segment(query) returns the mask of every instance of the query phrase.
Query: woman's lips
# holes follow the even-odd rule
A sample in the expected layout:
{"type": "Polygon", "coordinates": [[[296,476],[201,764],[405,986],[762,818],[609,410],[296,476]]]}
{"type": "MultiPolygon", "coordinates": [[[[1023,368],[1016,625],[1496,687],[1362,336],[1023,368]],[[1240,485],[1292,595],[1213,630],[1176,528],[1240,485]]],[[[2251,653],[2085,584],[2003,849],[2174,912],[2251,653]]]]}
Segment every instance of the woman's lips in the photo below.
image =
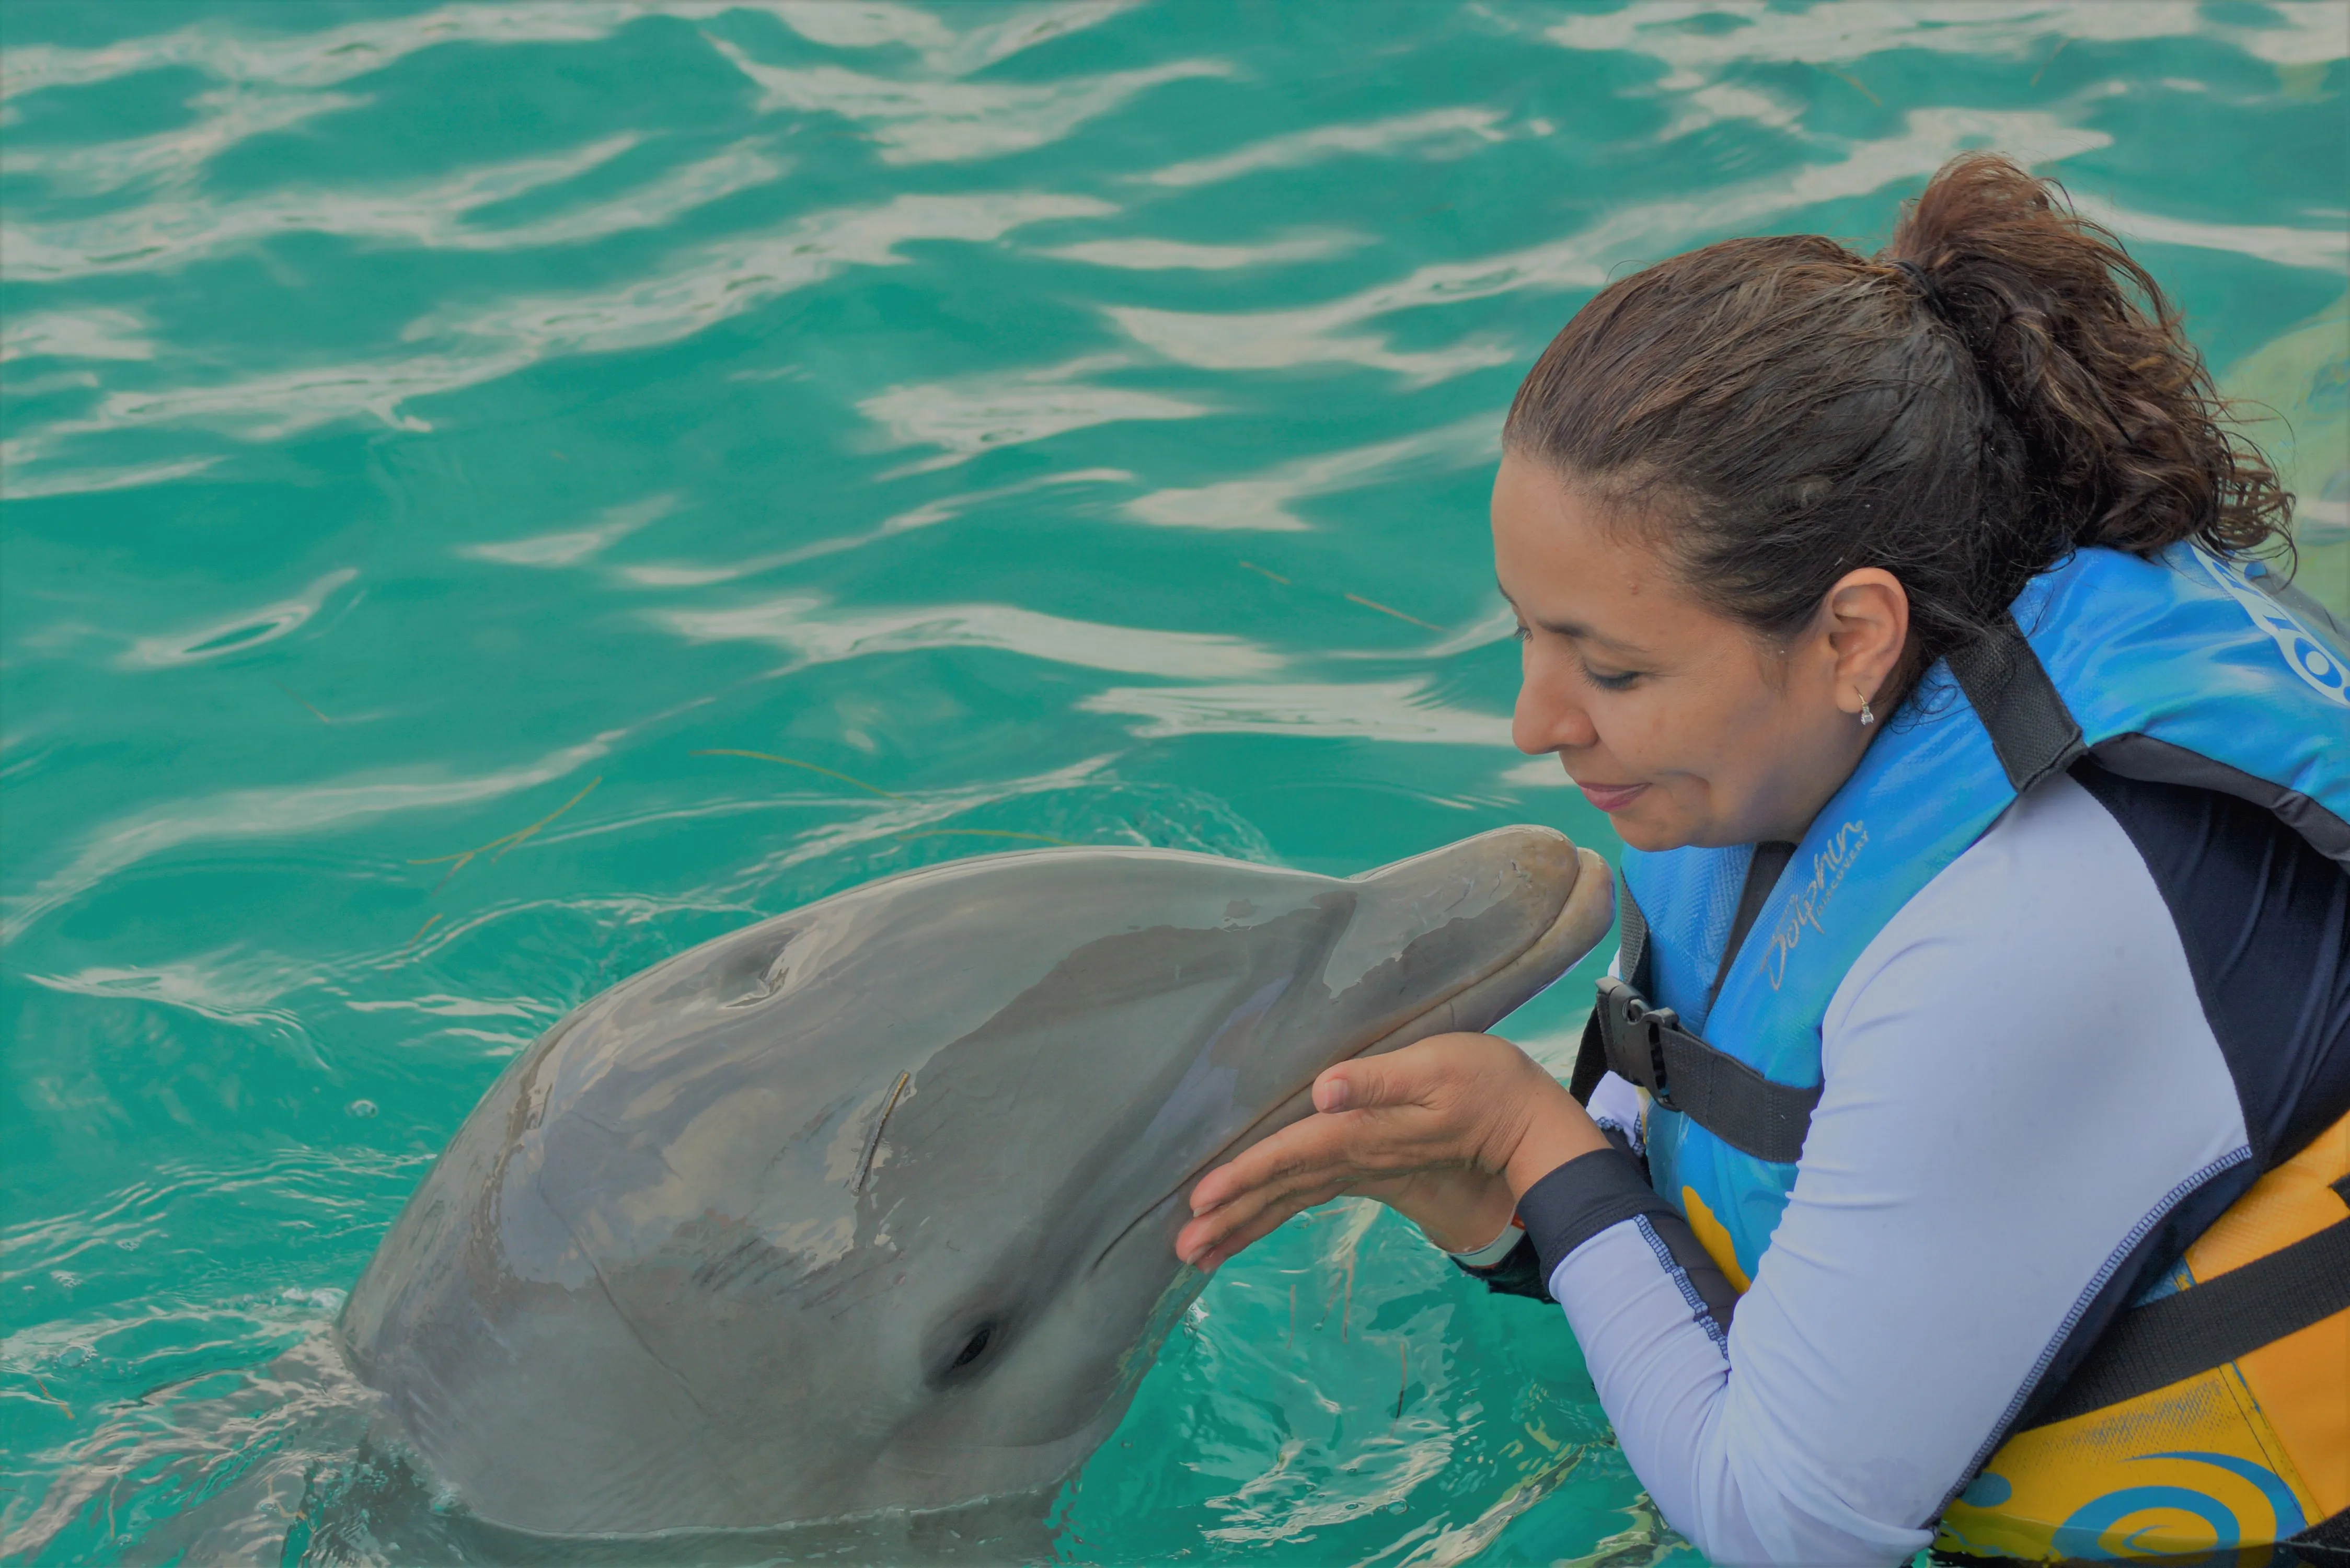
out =
{"type": "Polygon", "coordinates": [[[1650,786],[1645,784],[1609,785],[1577,782],[1577,786],[1591,804],[1605,813],[1615,813],[1627,806],[1650,786]]]}

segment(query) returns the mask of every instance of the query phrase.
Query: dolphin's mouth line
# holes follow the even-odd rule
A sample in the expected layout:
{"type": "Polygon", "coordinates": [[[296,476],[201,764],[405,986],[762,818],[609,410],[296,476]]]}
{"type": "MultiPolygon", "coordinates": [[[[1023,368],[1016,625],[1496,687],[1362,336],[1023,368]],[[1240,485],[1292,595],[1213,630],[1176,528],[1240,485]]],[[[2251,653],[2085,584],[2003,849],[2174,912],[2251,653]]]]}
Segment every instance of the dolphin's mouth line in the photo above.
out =
{"type": "MultiPolygon", "coordinates": [[[[1225,1161],[1240,1147],[1255,1140],[1252,1136],[1267,1120],[1280,1113],[1300,1096],[1306,1094],[1320,1073],[1340,1061],[1356,1059],[1387,1039],[1409,1030],[1449,1006],[1454,998],[1490,975],[1469,981],[1403,1024],[1370,1039],[1315,1070],[1313,1075],[1219,1148],[1194,1164],[1171,1188],[1135,1216],[1097,1254],[1087,1272],[1094,1271],[1128,1235],[1198,1180],[1204,1173],[1225,1161]]],[[[1507,961],[1491,973],[1497,973],[1508,966],[1507,961]]]]}
{"type": "MultiPolygon", "coordinates": [[[[1461,996],[1508,972],[1532,953],[1541,950],[1567,923],[1574,909],[1577,883],[1569,888],[1552,921],[1525,945],[1487,971],[1462,981],[1418,1014],[1326,1064],[1287,1096],[1266,1110],[1222,1147],[1196,1163],[1166,1192],[1135,1216],[1097,1254],[1087,1272],[1091,1274],[1131,1232],[1196,1181],[1203,1173],[1227,1159],[1238,1148],[1256,1140],[1261,1127],[1287,1110],[1296,1099],[1309,1093],[1314,1078],[1337,1062],[1360,1058],[1393,1040],[1399,1049],[1436,1031],[1415,1032],[1439,1013],[1449,1011],[1461,996]]],[[[1588,864],[1579,869],[1588,875],[1588,864]]]]}
{"type": "Polygon", "coordinates": [[[1097,1268],[1131,1232],[1198,1180],[1207,1171],[1226,1161],[1238,1149],[1253,1141],[1258,1127],[1310,1090],[1313,1081],[1325,1070],[1341,1061],[1356,1059],[1383,1041],[1427,1021],[1434,1012],[1449,1007],[1453,999],[1479,981],[1472,979],[1404,1024],[1369,1040],[1328,1063],[1224,1145],[1198,1162],[1159,1199],[1147,1206],[1100,1251],[1087,1272],[1097,1268]]]}

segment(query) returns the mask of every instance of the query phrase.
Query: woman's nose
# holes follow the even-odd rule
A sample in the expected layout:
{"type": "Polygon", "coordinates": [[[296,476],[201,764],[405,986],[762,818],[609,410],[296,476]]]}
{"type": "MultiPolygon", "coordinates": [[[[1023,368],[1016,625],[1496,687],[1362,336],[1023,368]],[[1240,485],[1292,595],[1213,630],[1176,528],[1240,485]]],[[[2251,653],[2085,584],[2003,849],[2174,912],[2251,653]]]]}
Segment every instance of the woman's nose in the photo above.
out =
{"type": "Polygon", "coordinates": [[[1586,711],[1573,697],[1563,676],[1546,678],[1531,657],[1526,662],[1513,714],[1513,743],[1524,753],[1536,754],[1586,747],[1596,742],[1596,730],[1586,711]]]}

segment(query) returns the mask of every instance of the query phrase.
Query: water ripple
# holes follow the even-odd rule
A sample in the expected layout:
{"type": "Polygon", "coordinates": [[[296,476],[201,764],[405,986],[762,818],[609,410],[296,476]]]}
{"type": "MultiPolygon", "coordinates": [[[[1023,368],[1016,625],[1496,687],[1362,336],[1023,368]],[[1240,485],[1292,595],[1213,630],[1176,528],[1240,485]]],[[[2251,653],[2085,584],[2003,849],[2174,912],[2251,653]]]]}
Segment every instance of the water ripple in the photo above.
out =
{"type": "Polygon", "coordinates": [[[1052,662],[1128,674],[1161,674],[1182,678],[1239,677],[1266,673],[1281,665],[1280,656],[1243,639],[1222,634],[1162,631],[1067,618],[1002,604],[932,604],[901,609],[836,607],[813,596],[789,596],[724,609],[652,611],[652,619],[691,641],[754,640],[786,649],[807,665],[931,649],[968,648],[996,649],[1052,662]]]}
{"type": "Polygon", "coordinates": [[[196,198],[55,224],[19,224],[0,231],[0,249],[19,278],[57,280],[126,271],[171,269],[288,234],[307,233],[438,250],[506,250],[583,244],[630,230],[660,227],[687,212],[783,177],[789,165],[755,144],[744,143],[671,171],[640,189],[536,222],[502,226],[475,221],[482,210],[572,180],[610,163],[639,144],[637,137],[623,134],[554,157],[481,166],[446,179],[356,193],[286,190],[238,202],[196,198]]]}
{"type": "Polygon", "coordinates": [[[800,219],[783,229],[706,246],[671,270],[603,292],[539,295],[411,322],[405,337],[452,341],[451,350],[291,369],[215,384],[109,393],[92,415],[37,428],[19,439],[17,460],[48,459],[62,438],[154,425],[193,424],[258,441],[272,441],[327,424],[359,418],[420,432],[432,427],[401,406],[507,377],[547,358],[649,347],[691,336],[790,291],[808,287],[848,267],[889,265],[900,260],[896,247],[915,240],[993,241],[1014,228],[1049,219],[1090,216],[1109,209],[1091,199],[1024,192],[972,196],[903,196],[883,206],[845,209],[800,219]]]}
{"type": "Polygon", "coordinates": [[[1106,386],[1080,379],[1088,373],[1122,368],[1130,362],[1119,356],[1093,356],[1051,367],[934,383],[895,387],[858,401],[858,411],[887,429],[891,444],[943,447],[942,456],[893,469],[885,478],[954,466],[993,449],[1038,441],[1090,426],[1123,421],[1191,419],[1212,411],[1211,406],[1141,389],[1106,386]]]}
{"type": "Polygon", "coordinates": [[[1432,265],[1325,305],[1288,310],[1215,314],[1114,306],[1105,313],[1130,338],[1171,360],[1210,370],[1274,370],[1316,363],[1346,363],[1390,371],[1415,384],[1440,380],[1522,357],[1523,346],[1468,341],[1440,350],[1397,351],[1388,337],[1356,330],[1380,316],[1529,290],[1596,289],[1627,257],[1669,253],[1710,235],[1768,225],[1791,212],[1877,191],[1897,181],[1919,179],[1966,146],[1996,145],[2026,161],[2054,160],[2110,143],[2106,133],[2078,129],[2043,111],[1993,112],[1935,109],[1910,111],[1903,136],[1853,144],[1833,161],[1808,165],[1700,198],[1629,204],[1572,236],[1471,261],[1432,265]]]}
{"type": "Polygon", "coordinates": [[[1138,70],[1038,84],[908,80],[869,75],[836,66],[793,67],[762,64],[727,39],[712,37],[712,46],[760,88],[763,111],[836,115],[867,125],[886,163],[970,162],[1024,151],[1060,140],[1082,125],[1116,110],[1139,93],[1172,81],[1232,76],[1230,65],[1211,59],[1177,61],[1138,70]]]}
{"type": "Polygon", "coordinates": [[[1490,109],[1464,107],[1419,112],[1367,122],[1317,127],[1265,140],[1225,154],[1164,166],[1137,178],[1156,185],[1182,188],[1218,183],[1263,171],[1306,167],[1347,154],[1393,154],[1410,149],[1428,158],[1464,157],[1481,145],[1503,140],[1503,115],[1490,109]]]}
{"type": "Polygon", "coordinates": [[[1134,732],[1144,739],[1201,734],[1253,734],[1495,747],[1511,745],[1508,718],[1474,712],[1430,700],[1428,681],[1413,680],[1352,683],[1278,683],[1186,687],[1111,688],[1087,698],[1081,705],[1087,711],[1134,716],[1144,721],[1134,732]]]}
{"type": "Polygon", "coordinates": [[[1426,468],[1464,467],[1482,464],[1498,457],[1502,411],[1494,410],[1425,432],[1357,448],[1295,459],[1253,476],[1196,486],[1163,488],[1128,501],[1123,511],[1135,521],[1161,526],[1297,533],[1312,527],[1291,509],[1307,499],[1366,486],[1426,468]]]}

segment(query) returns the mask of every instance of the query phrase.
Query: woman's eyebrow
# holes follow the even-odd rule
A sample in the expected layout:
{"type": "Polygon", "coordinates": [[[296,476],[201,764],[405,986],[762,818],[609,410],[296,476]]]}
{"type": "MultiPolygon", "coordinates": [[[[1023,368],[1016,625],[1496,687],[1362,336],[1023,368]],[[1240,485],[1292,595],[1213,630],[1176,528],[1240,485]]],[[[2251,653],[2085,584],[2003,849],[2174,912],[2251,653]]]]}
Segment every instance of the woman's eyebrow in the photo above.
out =
{"type": "Polygon", "coordinates": [[[1647,649],[1607,635],[1577,621],[1544,619],[1526,616],[1512,596],[1497,582],[1495,586],[1510,607],[1523,618],[1545,631],[1575,639],[1600,644],[1620,652],[1636,655],[1646,655],[1647,649]]]}

